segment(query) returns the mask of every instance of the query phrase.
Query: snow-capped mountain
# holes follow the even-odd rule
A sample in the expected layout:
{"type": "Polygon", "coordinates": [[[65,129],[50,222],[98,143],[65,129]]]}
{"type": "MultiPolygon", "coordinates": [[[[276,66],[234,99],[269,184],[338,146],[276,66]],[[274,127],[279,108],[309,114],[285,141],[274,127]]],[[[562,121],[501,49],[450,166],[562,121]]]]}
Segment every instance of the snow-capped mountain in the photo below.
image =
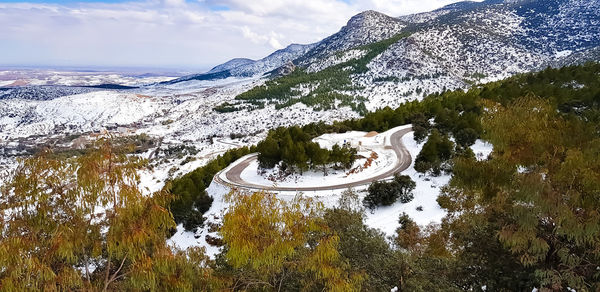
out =
{"type": "MultiPolygon", "coordinates": [[[[367,88],[367,92],[359,93],[367,97],[400,94],[417,98],[417,92],[433,92],[448,88],[468,87],[473,83],[495,80],[557,64],[566,65],[596,59],[594,51],[600,44],[600,0],[489,0],[481,2],[468,1],[455,3],[433,11],[394,18],[375,11],[366,11],[351,18],[340,31],[313,45],[292,45],[261,60],[235,59],[217,67],[205,74],[191,75],[170,82],[175,83],[188,80],[208,80],[232,77],[245,77],[261,75],[274,70],[290,61],[309,72],[315,72],[340,63],[363,56],[365,52],[360,50],[361,46],[383,40],[403,32],[411,33],[409,37],[400,40],[369,63],[370,72],[353,77],[354,84],[367,88]],[[399,84],[388,84],[374,81],[392,78],[405,80],[399,84]]],[[[383,105],[383,100],[375,104],[383,105]]]]}
{"type": "Polygon", "coordinates": [[[207,74],[220,72],[232,69],[238,67],[250,64],[256,62],[255,60],[244,58],[235,58],[225,63],[216,66],[206,73],[209,73],[207,74]]]}
{"type": "Polygon", "coordinates": [[[216,66],[207,73],[186,76],[170,81],[162,83],[165,84],[173,84],[193,80],[208,80],[221,79],[231,77],[251,77],[264,74],[271,71],[275,70],[289,62],[294,60],[308,52],[315,45],[306,45],[292,44],[287,47],[277,51],[262,59],[255,61],[248,59],[233,59],[221,65],[216,66]]]}
{"type": "Polygon", "coordinates": [[[338,32],[317,43],[315,47],[299,58],[294,62],[300,65],[310,65],[338,52],[362,46],[389,38],[401,32],[406,26],[403,22],[397,19],[375,11],[370,10],[361,13],[351,18],[346,25],[338,32]]]}
{"type": "MultiPolygon", "coordinates": [[[[231,134],[246,136],[243,143],[257,142],[266,129],[294,124],[355,118],[360,114],[337,100],[328,110],[315,110],[313,106],[300,103],[281,108],[271,103],[250,109],[236,96],[266,82],[271,76],[266,74],[284,66],[290,68],[299,67],[312,74],[333,66],[368,56],[365,69],[347,76],[352,84],[335,90],[349,97],[361,97],[368,111],[387,106],[393,107],[407,100],[420,99],[427,94],[448,89],[467,88],[476,83],[496,80],[519,73],[537,70],[547,66],[558,66],[600,60],[600,0],[531,0],[511,1],[489,0],[482,2],[461,2],[430,12],[396,18],[372,11],[364,12],[352,18],[339,32],[313,45],[291,45],[260,60],[234,59],[207,72],[135,89],[116,91],[89,89],[71,92],[72,88],[29,88],[21,90],[7,89],[0,91],[0,149],[17,149],[25,143],[44,144],[46,138],[93,133],[118,128],[124,133],[146,134],[161,138],[163,148],[184,143],[202,149],[198,155],[204,159],[219,149],[233,146],[226,143],[214,143],[212,138],[225,139],[231,134]],[[401,34],[408,36],[393,41],[372,57],[369,44],[401,34]],[[239,105],[234,111],[215,111],[216,106],[239,105]]],[[[291,94],[307,94],[320,84],[319,80],[308,78],[308,84],[294,84],[291,94]]],[[[168,162],[183,170],[192,168],[179,167],[183,159],[168,162]]]]}
{"type": "MultiPolygon", "coordinates": [[[[576,64],[591,60],[598,60],[598,49],[600,45],[600,1],[564,0],[543,1],[539,0],[504,1],[498,0],[489,0],[482,2],[459,2],[434,11],[398,18],[407,26],[402,30],[412,33],[409,37],[401,39],[375,58],[368,64],[369,72],[353,76],[353,83],[364,89],[351,94],[366,96],[370,104],[369,109],[396,104],[406,99],[420,98],[426,94],[447,89],[466,88],[475,83],[497,80],[516,74],[538,70],[548,66],[576,64]],[[379,80],[391,80],[386,83],[379,80]]],[[[332,50],[324,60],[341,54],[332,50]]],[[[322,59],[313,63],[328,63],[322,59]]]]}
{"type": "Polygon", "coordinates": [[[600,1],[563,0],[543,1],[539,0],[505,1],[494,0],[477,3],[469,2],[459,3],[431,12],[427,16],[430,20],[417,24],[413,34],[392,46],[370,64],[373,76],[403,76],[407,74],[415,76],[436,74],[451,76],[456,82],[465,81],[481,81],[476,79],[496,79],[545,67],[572,54],[593,49],[600,46],[600,1]]]}

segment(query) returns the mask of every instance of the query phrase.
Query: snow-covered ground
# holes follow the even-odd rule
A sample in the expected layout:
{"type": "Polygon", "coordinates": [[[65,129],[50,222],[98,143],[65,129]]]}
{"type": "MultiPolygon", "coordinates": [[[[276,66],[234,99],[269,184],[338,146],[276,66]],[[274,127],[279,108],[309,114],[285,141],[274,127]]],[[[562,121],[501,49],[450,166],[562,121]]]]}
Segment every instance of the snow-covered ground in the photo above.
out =
{"type": "MultiPolygon", "coordinates": [[[[418,224],[422,226],[440,223],[446,212],[437,204],[437,199],[440,194],[441,188],[449,182],[450,175],[433,176],[419,173],[414,169],[414,159],[421,150],[425,142],[416,143],[414,139],[414,133],[410,132],[401,139],[413,158],[413,161],[408,169],[401,173],[409,176],[417,185],[413,192],[414,198],[411,202],[404,204],[398,202],[390,206],[378,208],[374,210],[365,210],[366,224],[371,227],[381,230],[388,236],[393,236],[399,226],[398,219],[400,214],[407,213],[418,224]],[[422,212],[416,209],[421,206],[422,212]]],[[[182,248],[190,246],[206,246],[209,255],[214,256],[220,249],[207,245],[205,235],[217,236],[216,232],[209,232],[207,227],[201,228],[195,236],[192,232],[187,232],[179,225],[177,233],[169,242],[175,246],[182,248]]],[[[228,206],[223,197],[232,189],[213,181],[207,191],[214,199],[213,205],[206,214],[209,222],[219,223],[228,206]]],[[[306,192],[301,194],[319,201],[329,208],[337,206],[341,195],[345,190],[335,190],[306,192]]],[[[317,139],[321,145],[326,146],[328,140],[332,145],[337,141],[347,140],[353,137],[361,137],[360,132],[349,132],[345,134],[328,134],[317,139]]],[[[479,140],[471,147],[478,159],[486,159],[493,149],[491,144],[479,140]]],[[[294,192],[277,192],[278,197],[285,200],[291,200],[298,194],[294,192]]],[[[367,193],[366,190],[368,185],[354,189],[362,200],[367,193]]],[[[374,142],[382,139],[373,137],[374,142]]]]}
{"type": "Polygon", "coordinates": [[[403,143],[413,158],[411,166],[401,174],[408,175],[416,183],[416,187],[413,192],[414,198],[411,202],[404,204],[397,202],[391,206],[379,207],[375,210],[366,212],[366,224],[371,227],[379,229],[389,236],[395,235],[395,230],[399,227],[398,219],[400,214],[406,213],[418,224],[423,226],[432,223],[440,223],[446,212],[441,209],[436,200],[440,193],[440,188],[447,184],[450,179],[450,175],[443,175],[436,177],[419,173],[414,168],[414,158],[418,155],[426,141],[419,144],[414,140],[414,131],[402,137],[403,143]],[[422,211],[417,210],[418,207],[422,207],[422,211]]]}
{"type": "MultiPolygon", "coordinates": [[[[266,188],[274,186],[285,187],[326,187],[357,182],[373,177],[391,170],[397,163],[397,157],[393,149],[389,148],[389,138],[391,134],[406,127],[398,127],[380,134],[353,131],[342,134],[326,134],[314,139],[321,147],[330,149],[336,144],[341,146],[345,143],[349,143],[351,147],[356,147],[361,158],[356,160],[352,167],[346,170],[335,170],[329,167],[326,169],[327,175],[321,170],[313,170],[305,171],[302,175],[296,174],[289,176],[282,180],[271,180],[267,178],[277,176],[277,168],[272,170],[267,170],[266,173],[261,173],[259,169],[258,162],[255,160],[246,168],[241,172],[241,179],[249,183],[263,186],[266,188]]],[[[227,179],[222,172],[221,178],[227,182],[227,179]]],[[[235,162],[230,168],[236,166],[235,162]]]]}
{"type": "Polygon", "coordinates": [[[16,68],[14,69],[0,69],[0,87],[5,86],[34,86],[38,85],[42,86],[51,85],[78,86],[91,86],[103,84],[117,84],[129,86],[134,86],[172,80],[180,75],[176,73],[167,73],[149,74],[140,69],[136,70],[141,72],[134,72],[128,73],[124,72],[80,71],[75,71],[47,69],[28,69],[16,68]]]}

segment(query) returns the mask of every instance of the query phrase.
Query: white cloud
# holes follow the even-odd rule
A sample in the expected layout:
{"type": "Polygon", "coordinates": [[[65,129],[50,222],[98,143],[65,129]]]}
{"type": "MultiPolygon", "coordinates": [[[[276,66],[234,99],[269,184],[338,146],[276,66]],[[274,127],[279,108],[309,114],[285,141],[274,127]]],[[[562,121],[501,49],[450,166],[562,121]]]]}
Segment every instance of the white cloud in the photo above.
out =
{"type": "Polygon", "coordinates": [[[269,44],[272,45],[270,46],[276,50],[278,50],[284,48],[284,47],[275,37],[271,37],[269,40],[269,44]]]}
{"type": "Polygon", "coordinates": [[[154,67],[171,66],[207,68],[235,57],[260,58],[291,43],[312,43],[338,31],[350,17],[364,10],[373,9],[394,16],[429,10],[457,1],[449,0],[290,0],[131,0],[131,2],[111,4],[99,3],[78,3],[65,5],[24,3],[0,3],[0,65],[59,65],[150,66],[154,67]]]}

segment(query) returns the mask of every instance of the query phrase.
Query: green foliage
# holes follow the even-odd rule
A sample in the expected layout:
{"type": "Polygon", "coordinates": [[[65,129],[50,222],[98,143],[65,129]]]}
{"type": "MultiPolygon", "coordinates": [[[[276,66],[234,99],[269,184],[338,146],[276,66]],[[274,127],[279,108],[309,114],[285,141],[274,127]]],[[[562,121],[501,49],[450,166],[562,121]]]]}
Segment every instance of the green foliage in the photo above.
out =
{"type": "Polygon", "coordinates": [[[428,134],[428,132],[431,126],[426,116],[422,113],[417,113],[411,117],[412,124],[412,128],[414,132],[414,138],[417,143],[422,143],[420,142],[424,141],[428,134]]]}
{"type": "Polygon", "coordinates": [[[197,169],[179,178],[174,179],[167,187],[174,196],[174,200],[170,203],[170,208],[177,223],[183,223],[186,230],[193,230],[197,227],[202,225],[203,221],[202,214],[209,210],[213,200],[213,198],[208,195],[205,190],[210,184],[215,174],[236,160],[254,151],[253,148],[244,147],[236,149],[230,150],[219,156],[204,166],[197,169]]]}
{"type": "Polygon", "coordinates": [[[323,218],[323,205],[299,196],[288,202],[276,198],[272,195],[263,193],[248,194],[232,192],[227,199],[232,203],[225,215],[220,233],[225,244],[223,259],[231,268],[228,272],[235,280],[232,290],[262,290],[279,291],[302,290],[354,291],[359,290],[363,281],[362,273],[352,272],[338,252],[339,238],[337,234],[329,229],[323,218]]]}
{"type": "Polygon", "coordinates": [[[369,208],[373,209],[380,205],[387,206],[394,204],[398,200],[404,204],[410,202],[413,198],[412,192],[416,186],[416,184],[409,176],[396,174],[391,182],[380,181],[374,182],[368,187],[368,194],[364,199],[364,205],[369,208]]]}
{"type": "Polygon", "coordinates": [[[595,63],[591,62],[581,66],[571,66],[559,68],[548,68],[538,73],[518,75],[505,80],[488,84],[483,87],[480,92],[480,97],[499,102],[505,106],[516,99],[531,93],[532,95],[543,97],[549,101],[552,106],[565,113],[572,112],[579,113],[583,112],[586,108],[598,106],[600,89],[598,85],[600,81],[600,63],[595,63]]]}
{"type": "Polygon", "coordinates": [[[234,104],[231,104],[227,102],[225,102],[213,108],[216,112],[222,113],[226,113],[239,111],[242,109],[234,104]]]}
{"type": "Polygon", "coordinates": [[[400,253],[394,251],[387,242],[384,234],[380,231],[369,227],[364,224],[364,218],[363,213],[343,208],[327,209],[324,215],[324,219],[328,227],[339,236],[339,252],[342,259],[349,263],[350,268],[357,273],[364,273],[366,277],[362,287],[362,291],[386,291],[397,285],[402,276],[402,273],[407,267],[405,260],[400,253]]]}
{"type": "Polygon", "coordinates": [[[336,100],[340,102],[340,106],[348,106],[360,114],[365,114],[367,110],[364,104],[365,98],[358,96],[351,96],[341,92],[352,90],[351,76],[355,74],[362,74],[368,71],[367,64],[391,45],[408,35],[400,34],[389,39],[357,48],[368,52],[363,57],[345,62],[314,73],[307,73],[299,68],[290,74],[267,81],[264,85],[255,87],[237,96],[236,100],[248,102],[255,105],[267,103],[275,104],[277,109],[287,107],[297,103],[302,103],[317,110],[326,110],[335,109],[336,100]],[[304,94],[298,89],[302,86],[308,88],[310,93],[304,94]]]}
{"type": "Polygon", "coordinates": [[[600,239],[597,235],[600,230],[600,200],[597,195],[600,191],[600,141],[596,127],[573,112],[565,113],[558,112],[552,100],[545,100],[530,95],[515,100],[506,106],[488,104],[490,109],[484,120],[486,138],[494,144],[495,150],[493,159],[479,162],[472,159],[459,159],[454,169],[454,175],[444,197],[440,198],[440,204],[450,212],[449,230],[455,235],[454,242],[459,247],[472,245],[473,241],[479,240],[473,229],[477,226],[488,227],[483,235],[498,241],[468,252],[476,252],[488,264],[510,264],[511,273],[523,278],[516,284],[528,287],[533,281],[538,287],[549,290],[563,290],[569,287],[579,291],[593,291],[600,288],[600,276],[595,263],[600,262],[600,239]],[[501,259],[496,256],[501,255],[506,259],[501,259]]]}
{"type": "Polygon", "coordinates": [[[345,168],[350,168],[355,160],[356,150],[345,146],[334,145],[332,150],[323,149],[316,143],[311,141],[312,137],[309,133],[316,130],[310,126],[306,126],[303,128],[296,126],[290,127],[281,127],[270,131],[267,137],[257,145],[256,149],[259,153],[258,158],[259,166],[263,168],[272,168],[278,163],[282,161],[285,167],[293,167],[302,172],[310,168],[315,168],[321,167],[326,174],[326,165],[334,163],[345,168]],[[307,133],[304,129],[311,131],[307,133]]]}
{"type": "Polygon", "coordinates": [[[421,151],[418,155],[415,161],[415,169],[419,172],[424,173],[431,170],[434,175],[439,175],[442,169],[442,163],[446,162],[454,156],[454,143],[450,141],[447,136],[442,136],[435,128],[430,135],[427,142],[424,145],[421,151]]]}

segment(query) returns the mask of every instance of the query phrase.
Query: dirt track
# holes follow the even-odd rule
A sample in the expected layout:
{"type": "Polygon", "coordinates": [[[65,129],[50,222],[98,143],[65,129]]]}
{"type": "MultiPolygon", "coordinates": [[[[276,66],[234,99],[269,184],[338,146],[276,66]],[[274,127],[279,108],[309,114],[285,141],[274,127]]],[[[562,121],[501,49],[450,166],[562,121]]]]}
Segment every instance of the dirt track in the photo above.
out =
{"type": "Polygon", "coordinates": [[[390,170],[386,172],[370,178],[360,180],[355,182],[329,186],[313,187],[285,187],[258,185],[244,181],[241,177],[242,171],[248,167],[253,161],[257,159],[256,155],[248,157],[225,172],[225,176],[229,182],[224,181],[219,177],[222,173],[218,173],[215,177],[216,182],[235,187],[260,190],[281,191],[296,191],[300,192],[317,191],[343,189],[359,186],[371,183],[371,182],[388,178],[407,169],[411,163],[411,156],[402,143],[402,137],[406,134],[412,131],[412,128],[405,128],[397,131],[390,136],[390,142],[394,151],[398,158],[397,164],[390,170]]]}

